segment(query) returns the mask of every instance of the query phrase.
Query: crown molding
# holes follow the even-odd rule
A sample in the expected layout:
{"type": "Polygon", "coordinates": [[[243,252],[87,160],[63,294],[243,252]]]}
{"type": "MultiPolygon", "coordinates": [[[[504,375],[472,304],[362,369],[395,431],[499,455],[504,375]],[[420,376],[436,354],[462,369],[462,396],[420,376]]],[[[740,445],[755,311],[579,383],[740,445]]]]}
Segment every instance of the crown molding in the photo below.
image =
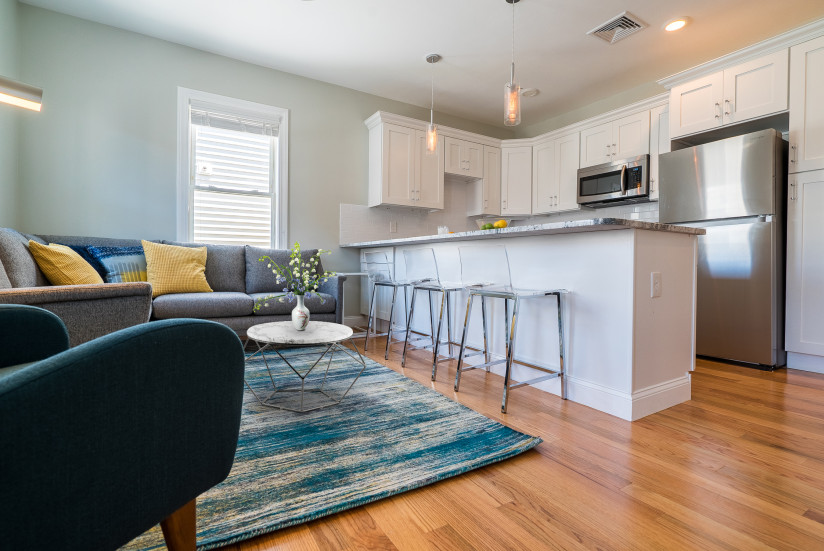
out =
{"type": "Polygon", "coordinates": [[[673,87],[745,62],[824,35],[824,19],[821,19],[749,46],[657,81],[661,85],[669,90],[673,87]]]}

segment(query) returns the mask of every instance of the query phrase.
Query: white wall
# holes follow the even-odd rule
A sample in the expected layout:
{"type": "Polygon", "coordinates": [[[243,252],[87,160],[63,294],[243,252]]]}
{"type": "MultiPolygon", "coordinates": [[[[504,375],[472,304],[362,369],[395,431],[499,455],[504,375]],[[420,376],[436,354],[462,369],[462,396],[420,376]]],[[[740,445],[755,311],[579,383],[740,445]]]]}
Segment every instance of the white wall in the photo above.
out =
{"type": "MultiPolygon", "coordinates": [[[[15,227],[18,219],[16,215],[18,180],[18,144],[17,137],[18,119],[21,109],[5,104],[0,103],[0,227],[15,227]]],[[[17,80],[19,77],[17,24],[18,26],[18,5],[16,0],[0,0],[0,75],[17,80]]]]}
{"type": "MultiPolygon", "coordinates": [[[[289,240],[334,251],[324,259],[326,265],[341,272],[359,269],[356,252],[337,249],[339,204],[367,202],[368,133],[363,121],[379,109],[423,119],[429,116],[428,110],[205,52],[34,7],[19,4],[20,79],[45,88],[43,112],[22,122],[20,130],[20,182],[17,219],[7,223],[27,232],[139,238],[175,238],[177,86],[181,86],[290,109],[289,180],[289,240]]],[[[503,138],[512,136],[507,130],[439,115],[442,124],[503,138]]],[[[2,0],[4,7],[17,5],[11,0],[2,0]]]]}

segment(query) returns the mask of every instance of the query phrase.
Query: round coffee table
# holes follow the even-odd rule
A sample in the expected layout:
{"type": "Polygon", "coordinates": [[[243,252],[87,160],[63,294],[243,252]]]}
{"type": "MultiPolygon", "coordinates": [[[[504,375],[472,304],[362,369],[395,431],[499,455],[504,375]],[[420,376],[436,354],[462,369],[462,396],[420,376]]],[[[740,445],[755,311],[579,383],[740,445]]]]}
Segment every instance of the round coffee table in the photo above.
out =
{"type": "Polygon", "coordinates": [[[258,350],[246,358],[247,363],[259,355],[264,361],[273,390],[263,400],[246,380],[246,385],[261,405],[296,412],[306,412],[338,404],[342,401],[366,367],[365,362],[352,339],[353,332],[350,327],[330,322],[310,321],[305,331],[297,331],[289,321],[258,324],[247,329],[247,337],[258,344],[258,350]],[[326,385],[333,357],[338,352],[343,352],[358,364],[361,368],[351,373],[355,376],[342,393],[333,391],[326,385]],[[300,386],[294,388],[278,387],[265,353],[273,351],[300,380],[300,386]],[[324,358],[327,358],[324,374],[317,386],[307,385],[307,379],[324,358]],[[311,347],[315,350],[285,356],[280,353],[282,349],[311,347]],[[299,360],[308,356],[317,356],[316,360],[297,365],[299,360]],[[347,347],[341,343],[350,342],[357,356],[347,347]],[[309,401],[305,400],[307,394],[311,395],[309,401]]]}

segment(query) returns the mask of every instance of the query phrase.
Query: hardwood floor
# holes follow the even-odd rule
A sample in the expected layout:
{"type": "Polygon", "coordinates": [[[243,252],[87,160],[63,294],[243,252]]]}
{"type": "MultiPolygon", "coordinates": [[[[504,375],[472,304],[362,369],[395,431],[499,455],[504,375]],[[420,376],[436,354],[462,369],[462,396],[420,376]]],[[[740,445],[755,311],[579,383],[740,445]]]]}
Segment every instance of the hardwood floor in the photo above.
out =
{"type": "Polygon", "coordinates": [[[441,364],[437,383],[429,382],[430,356],[423,351],[411,352],[405,370],[399,366],[399,346],[394,346],[387,363],[384,358],[378,342],[368,356],[501,423],[545,439],[537,448],[509,460],[425,487],[313,522],[224,548],[233,551],[305,550],[598,549],[743,549],[824,550],[824,376],[787,369],[772,373],[700,360],[693,376],[692,400],[632,423],[531,388],[517,389],[511,396],[507,415],[499,412],[503,378],[475,370],[462,377],[461,393],[453,393],[454,363],[441,364]]]}

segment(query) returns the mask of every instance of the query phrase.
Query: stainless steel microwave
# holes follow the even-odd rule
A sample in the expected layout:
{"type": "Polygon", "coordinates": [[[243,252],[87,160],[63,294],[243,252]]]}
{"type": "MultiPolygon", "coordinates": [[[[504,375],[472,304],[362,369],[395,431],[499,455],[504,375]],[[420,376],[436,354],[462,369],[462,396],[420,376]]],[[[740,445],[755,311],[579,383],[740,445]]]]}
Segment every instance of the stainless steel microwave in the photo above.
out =
{"type": "Polygon", "coordinates": [[[649,201],[649,154],[632,158],[579,169],[577,173],[577,200],[580,205],[591,207],[604,207],[649,201]]]}

